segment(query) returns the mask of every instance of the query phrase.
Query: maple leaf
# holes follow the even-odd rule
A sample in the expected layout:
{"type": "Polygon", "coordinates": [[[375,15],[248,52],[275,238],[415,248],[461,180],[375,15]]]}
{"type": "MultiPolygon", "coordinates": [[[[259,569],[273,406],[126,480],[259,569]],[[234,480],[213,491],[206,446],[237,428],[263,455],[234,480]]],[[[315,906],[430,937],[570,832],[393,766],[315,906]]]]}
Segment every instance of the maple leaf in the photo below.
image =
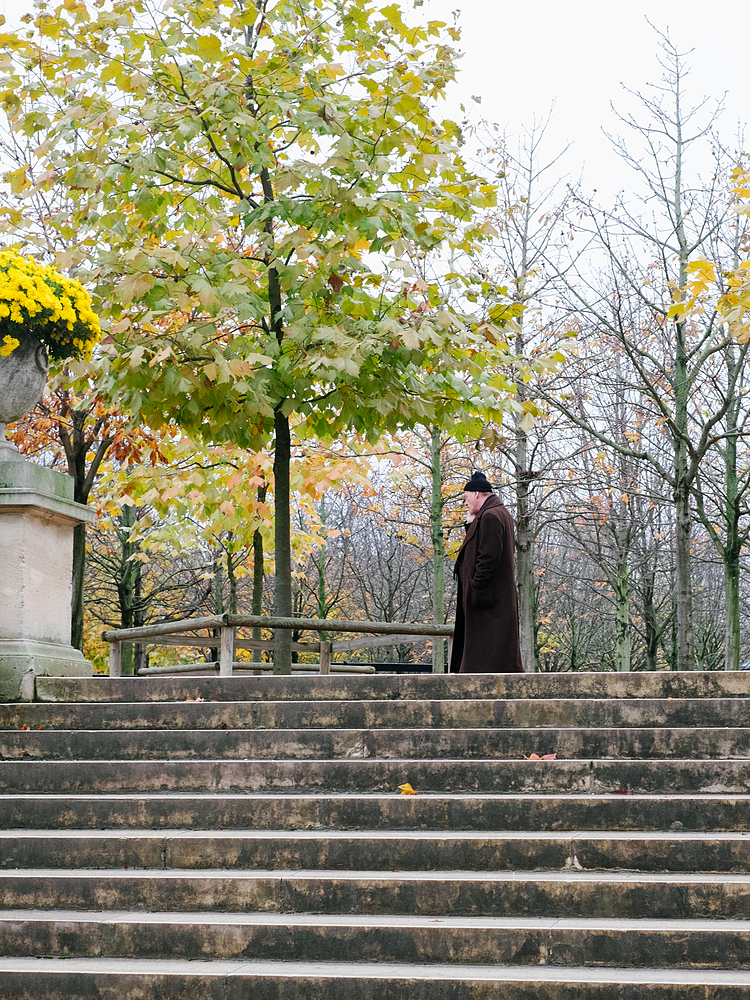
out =
{"type": "Polygon", "coordinates": [[[417,793],[412,787],[410,783],[405,783],[397,787],[400,789],[402,795],[416,795],[417,793]]]}

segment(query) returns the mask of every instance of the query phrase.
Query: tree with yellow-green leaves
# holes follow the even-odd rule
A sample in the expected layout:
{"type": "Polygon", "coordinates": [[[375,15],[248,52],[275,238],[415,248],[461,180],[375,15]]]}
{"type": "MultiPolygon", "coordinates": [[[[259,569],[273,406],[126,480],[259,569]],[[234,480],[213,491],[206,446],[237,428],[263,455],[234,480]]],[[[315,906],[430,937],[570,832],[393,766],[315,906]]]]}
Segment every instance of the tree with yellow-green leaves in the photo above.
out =
{"type": "MultiPolygon", "coordinates": [[[[492,203],[493,189],[465,166],[458,126],[439,119],[434,108],[456,73],[455,30],[438,22],[409,23],[403,4],[352,0],[181,0],[165,7],[150,0],[68,0],[27,16],[27,29],[2,36],[12,61],[5,67],[0,100],[26,156],[6,177],[17,198],[2,226],[14,238],[55,247],[51,232],[65,237],[55,261],[88,283],[108,334],[103,349],[107,388],[126,410],[155,427],[175,419],[189,436],[258,449],[273,441],[273,487],[275,511],[275,613],[288,616],[292,609],[289,496],[290,417],[323,440],[347,427],[371,437],[403,424],[461,420],[480,408],[496,412],[513,386],[503,367],[487,362],[485,332],[460,307],[446,305],[436,282],[409,281],[409,256],[426,251],[471,254],[485,233],[473,212],[492,203]],[[27,196],[47,192],[51,208],[42,220],[25,214],[27,196]]],[[[275,670],[291,670],[290,633],[280,633],[275,670]]],[[[498,321],[489,339],[498,343],[498,321]]]]}

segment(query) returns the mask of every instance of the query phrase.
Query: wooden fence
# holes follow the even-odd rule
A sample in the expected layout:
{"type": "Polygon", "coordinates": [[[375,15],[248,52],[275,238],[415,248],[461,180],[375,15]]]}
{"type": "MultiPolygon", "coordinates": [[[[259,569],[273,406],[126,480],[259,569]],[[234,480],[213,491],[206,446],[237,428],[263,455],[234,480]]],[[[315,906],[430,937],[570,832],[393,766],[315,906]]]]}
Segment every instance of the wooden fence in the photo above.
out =
{"type": "MultiPolygon", "coordinates": [[[[331,663],[333,653],[419,641],[423,639],[447,639],[449,662],[454,629],[453,625],[349,621],[326,619],[287,618],[224,614],[199,618],[187,619],[133,628],[106,631],[101,636],[110,646],[109,664],[111,677],[121,677],[122,642],[146,642],[163,645],[218,647],[220,651],[218,666],[220,676],[231,676],[234,670],[272,670],[273,664],[251,661],[235,661],[235,649],[272,650],[276,647],[273,641],[249,639],[238,635],[236,630],[244,628],[280,629],[323,633],[364,633],[367,637],[336,641],[320,638],[318,642],[292,643],[292,652],[319,652],[319,673],[328,675],[331,671],[352,673],[375,672],[371,665],[347,665],[331,663]],[[205,630],[218,631],[218,643],[216,635],[204,636],[185,634],[205,630]]],[[[216,663],[205,662],[164,667],[144,668],[138,671],[139,675],[196,671],[214,668],[216,663]]],[[[293,664],[294,669],[315,670],[316,664],[293,664]]]]}

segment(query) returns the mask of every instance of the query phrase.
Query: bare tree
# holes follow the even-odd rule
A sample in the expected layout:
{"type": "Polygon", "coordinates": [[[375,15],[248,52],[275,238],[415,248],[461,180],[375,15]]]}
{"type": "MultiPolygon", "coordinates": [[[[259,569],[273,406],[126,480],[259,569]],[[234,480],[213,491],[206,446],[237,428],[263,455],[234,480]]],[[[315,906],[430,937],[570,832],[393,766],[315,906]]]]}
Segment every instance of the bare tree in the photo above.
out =
{"type": "Polygon", "coordinates": [[[578,253],[565,269],[558,269],[558,281],[570,306],[604,343],[618,344],[627,360],[633,384],[638,386],[671,448],[667,462],[651,446],[638,448],[578,415],[563,398],[555,402],[575,424],[622,455],[650,464],[669,488],[674,511],[675,597],[678,669],[694,668],[691,578],[691,491],[706,453],[726,435],[722,425],[736,387],[737,372],[729,376],[724,396],[709,413],[699,404],[698,389],[715,355],[727,349],[728,336],[717,321],[715,309],[688,310],[690,261],[709,252],[713,236],[727,221],[731,206],[721,186],[718,162],[707,183],[689,184],[686,172],[687,153],[701,140],[709,144],[719,107],[702,124],[698,121],[708,101],[686,110],[684,103],[685,54],[679,52],[666,34],[660,34],[661,82],[638,96],[646,115],[642,121],[630,115],[621,118],[645,147],[645,156],[631,150],[623,139],[615,140],[619,153],[644,184],[643,202],[638,211],[631,210],[621,196],[612,211],[604,211],[579,194],[579,238],[588,253],[578,253]],[[606,283],[595,275],[604,266],[609,273],[606,283]]]}

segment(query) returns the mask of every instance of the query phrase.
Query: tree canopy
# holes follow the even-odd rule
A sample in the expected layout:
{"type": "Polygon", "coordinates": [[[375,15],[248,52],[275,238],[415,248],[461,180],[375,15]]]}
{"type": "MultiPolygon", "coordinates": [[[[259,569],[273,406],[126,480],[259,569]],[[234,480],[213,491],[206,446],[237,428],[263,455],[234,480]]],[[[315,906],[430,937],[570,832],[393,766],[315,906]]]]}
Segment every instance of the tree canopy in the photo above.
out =
{"type": "MultiPolygon", "coordinates": [[[[278,614],[290,613],[289,520],[289,416],[298,413],[321,438],[349,427],[375,438],[386,429],[433,418],[444,398],[491,407],[510,384],[475,345],[487,343],[471,318],[443,303],[439,287],[415,276],[409,257],[437,250],[470,254],[487,231],[475,211],[492,202],[494,187],[465,165],[458,126],[436,118],[435,105],[455,74],[455,30],[435,21],[409,25],[400,6],[359,0],[257,0],[253,3],[185,1],[163,7],[150,0],[66,3],[39,11],[23,36],[5,36],[15,60],[3,99],[14,129],[29,140],[30,160],[9,175],[16,192],[60,191],[59,210],[44,223],[65,237],[56,261],[87,278],[109,329],[106,384],[124,408],[158,428],[176,414],[187,433],[259,449],[274,435],[278,614]]],[[[10,224],[28,236],[23,211],[10,224]]],[[[289,669],[289,655],[280,654],[281,669],[289,669]]]]}

